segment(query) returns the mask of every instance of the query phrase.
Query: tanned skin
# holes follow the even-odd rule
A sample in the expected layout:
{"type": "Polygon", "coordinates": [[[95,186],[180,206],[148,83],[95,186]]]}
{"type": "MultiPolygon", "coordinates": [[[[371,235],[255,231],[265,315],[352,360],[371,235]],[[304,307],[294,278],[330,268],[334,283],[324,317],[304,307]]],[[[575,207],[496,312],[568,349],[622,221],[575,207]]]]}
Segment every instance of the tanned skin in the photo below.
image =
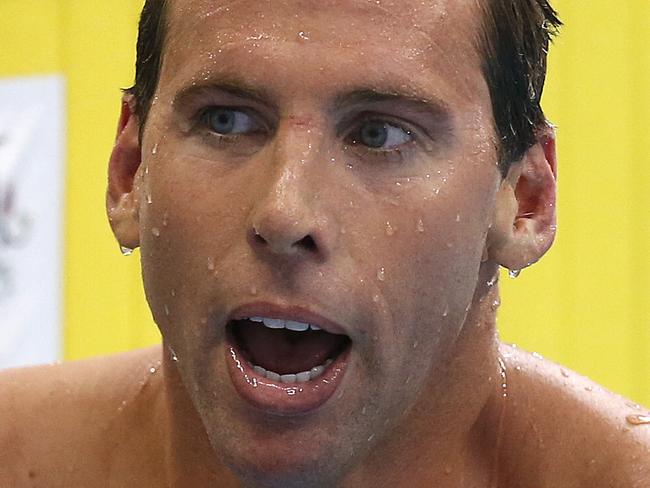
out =
{"type": "Polygon", "coordinates": [[[140,247],[144,284],[149,304],[163,337],[163,346],[87,361],[7,371],[0,375],[0,487],[378,487],[650,487],[650,425],[634,425],[626,419],[649,412],[562,367],[499,342],[495,322],[499,299],[497,277],[499,266],[519,270],[537,261],[551,246],[555,233],[556,156],[553,130],[540,126],[537,141],[503,179],[497,166],[497,146],[490,101],[475,40],[481,22],[475,0],[373,1],[170,1],[168,33],[158,89],[140,140],[134,98],[124,96],[116,144],[110,159],[107,207],[112,228],[121,246],[140,247]],[[352,342],[348,369],[336,393],[316,410],[301,416],[281,416],[251,406],[235,389],[227,367],[226,320],[234,308],[251,301],[306,307],[341,325],[352,342]],[[218,134],[205,117],[215,106],[238,112],[237,134],[218,134]],[[359,129],[373,119],[389,127],[390,137],[380,150],[359,142],[359,129]]]}

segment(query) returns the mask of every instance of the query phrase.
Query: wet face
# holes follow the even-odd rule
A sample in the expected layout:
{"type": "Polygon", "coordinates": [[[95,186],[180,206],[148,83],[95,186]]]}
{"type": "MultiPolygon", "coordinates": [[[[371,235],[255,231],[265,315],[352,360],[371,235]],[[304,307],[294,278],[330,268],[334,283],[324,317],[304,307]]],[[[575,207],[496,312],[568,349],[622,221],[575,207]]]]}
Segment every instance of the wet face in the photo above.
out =
{"type": "Polygon", "coordinates": [[[140,238],[146,294],[167,346],[174,350],[177,368],[215,449],[235,470],[268,476],[319,472],[319,477],[336,476],[400,423],[409,407],[439,391],[441,365],[454,351],[454,345],[473,300],[499,178],[489,96],[473,41],[479,23],[473,2],[431,1],[367,2],[362,0],[247,2],[172,1],[169,31],[159,86],[143,136],[143,162],[138,172],[140,238]],[[272,328],[288,324],[252,318],[291,319],[324,329],[300,331],[272,328]],[[310,371],[301,378],[275,376],[310,371]]]}

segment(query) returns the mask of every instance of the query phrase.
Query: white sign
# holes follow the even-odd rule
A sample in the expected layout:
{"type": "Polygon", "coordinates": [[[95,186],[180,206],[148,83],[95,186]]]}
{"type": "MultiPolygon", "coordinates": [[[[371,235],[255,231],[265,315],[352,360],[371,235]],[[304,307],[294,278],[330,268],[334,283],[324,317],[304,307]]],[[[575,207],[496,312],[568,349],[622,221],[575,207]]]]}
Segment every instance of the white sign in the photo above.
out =
{"type": "Polygon", "coordinates": [[[63,254],[62,250],[65,125],[65,87],[63,78],[59,76],[0,79],[0,368],[19,366],[55,361],[61,358],[62,281],[61,276],[63,254]]]}

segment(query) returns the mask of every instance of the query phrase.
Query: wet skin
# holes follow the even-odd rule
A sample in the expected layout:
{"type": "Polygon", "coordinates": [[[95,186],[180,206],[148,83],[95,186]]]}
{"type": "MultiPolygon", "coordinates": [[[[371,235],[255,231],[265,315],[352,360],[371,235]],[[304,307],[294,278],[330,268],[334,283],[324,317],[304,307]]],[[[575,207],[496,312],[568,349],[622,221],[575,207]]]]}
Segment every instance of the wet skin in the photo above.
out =
{"type": "Polygon", "coordinates": [[[480,23],[474,2],[451,1],[349,2],[173,2],[159,86],[140,142],[132,98],[126,96],[109,171],[108,212],[114,232],[122,247],[140,246],[145,292],[163,339],[163,347],[89,363],[5,374],[4,383],[28,403],[57,397],[55,408],[18,411],[7,402],[0,407],[19,425],[48,416],[39,445],[11,428],[4,439],[19,439],[23,450],[0,465],[18,466],[12,474],[27,485],[31,474],[61,486],[141,486],[523,486],[644,486],[649,480],[650,427],[627,423],[626,416],[644,413],[626,402],[549,363],[500,345],[494,324],[499,295],[495,278],[499,265],[518,270],[538,260],[551,245],[555,231],[555,159],[553,133],[541,127],[539,140],[504,179],[499,175],[490,100],[474,40],[480,23]],[[254,302],[305,307],[339,324],[352,341],[349,364],[335,393],[321,408],[303,415],[283,415],[253,407],[235,390],[227,365],[226,321],[235,307],[254,302]],[[377,123],[386,130],[386,140],[374,148],[377,123]],[[71,457],[52,445],[69,438],[71,457]],[[57,378],[66,388],[54,388],[47,379],[57,378]]]}

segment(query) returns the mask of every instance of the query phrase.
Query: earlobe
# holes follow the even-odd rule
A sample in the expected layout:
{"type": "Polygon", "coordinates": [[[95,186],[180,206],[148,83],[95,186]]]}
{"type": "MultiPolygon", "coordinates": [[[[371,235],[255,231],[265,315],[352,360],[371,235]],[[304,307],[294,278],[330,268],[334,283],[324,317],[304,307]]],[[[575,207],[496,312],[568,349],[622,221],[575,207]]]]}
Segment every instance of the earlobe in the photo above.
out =
{"type": "Polygon", "coordinates": [[[552,245],[556,229],[556,185],[557,165],[555,149],[555,135],[553,129],[549,126],[539,133],[537,143],[528,149],[521,160],[513,165],[502,182],[497,195],[491,228],[488,234],[487,249],[489,259],[511,270],[520,270],[538,261],[552,245]]]}
{"type": "Polygon", "coordinates": [[[120,245],[126,248],[133,249],[139,246],[139,186],[136,181],[141,160],[141,153],[139,139],[139,122],[135,113],[135,98],[127,93],[123,98],[115,145],[112,151],[109,163],[108,185],[106,201],[108,217],[114,234],[120,245]]]}

